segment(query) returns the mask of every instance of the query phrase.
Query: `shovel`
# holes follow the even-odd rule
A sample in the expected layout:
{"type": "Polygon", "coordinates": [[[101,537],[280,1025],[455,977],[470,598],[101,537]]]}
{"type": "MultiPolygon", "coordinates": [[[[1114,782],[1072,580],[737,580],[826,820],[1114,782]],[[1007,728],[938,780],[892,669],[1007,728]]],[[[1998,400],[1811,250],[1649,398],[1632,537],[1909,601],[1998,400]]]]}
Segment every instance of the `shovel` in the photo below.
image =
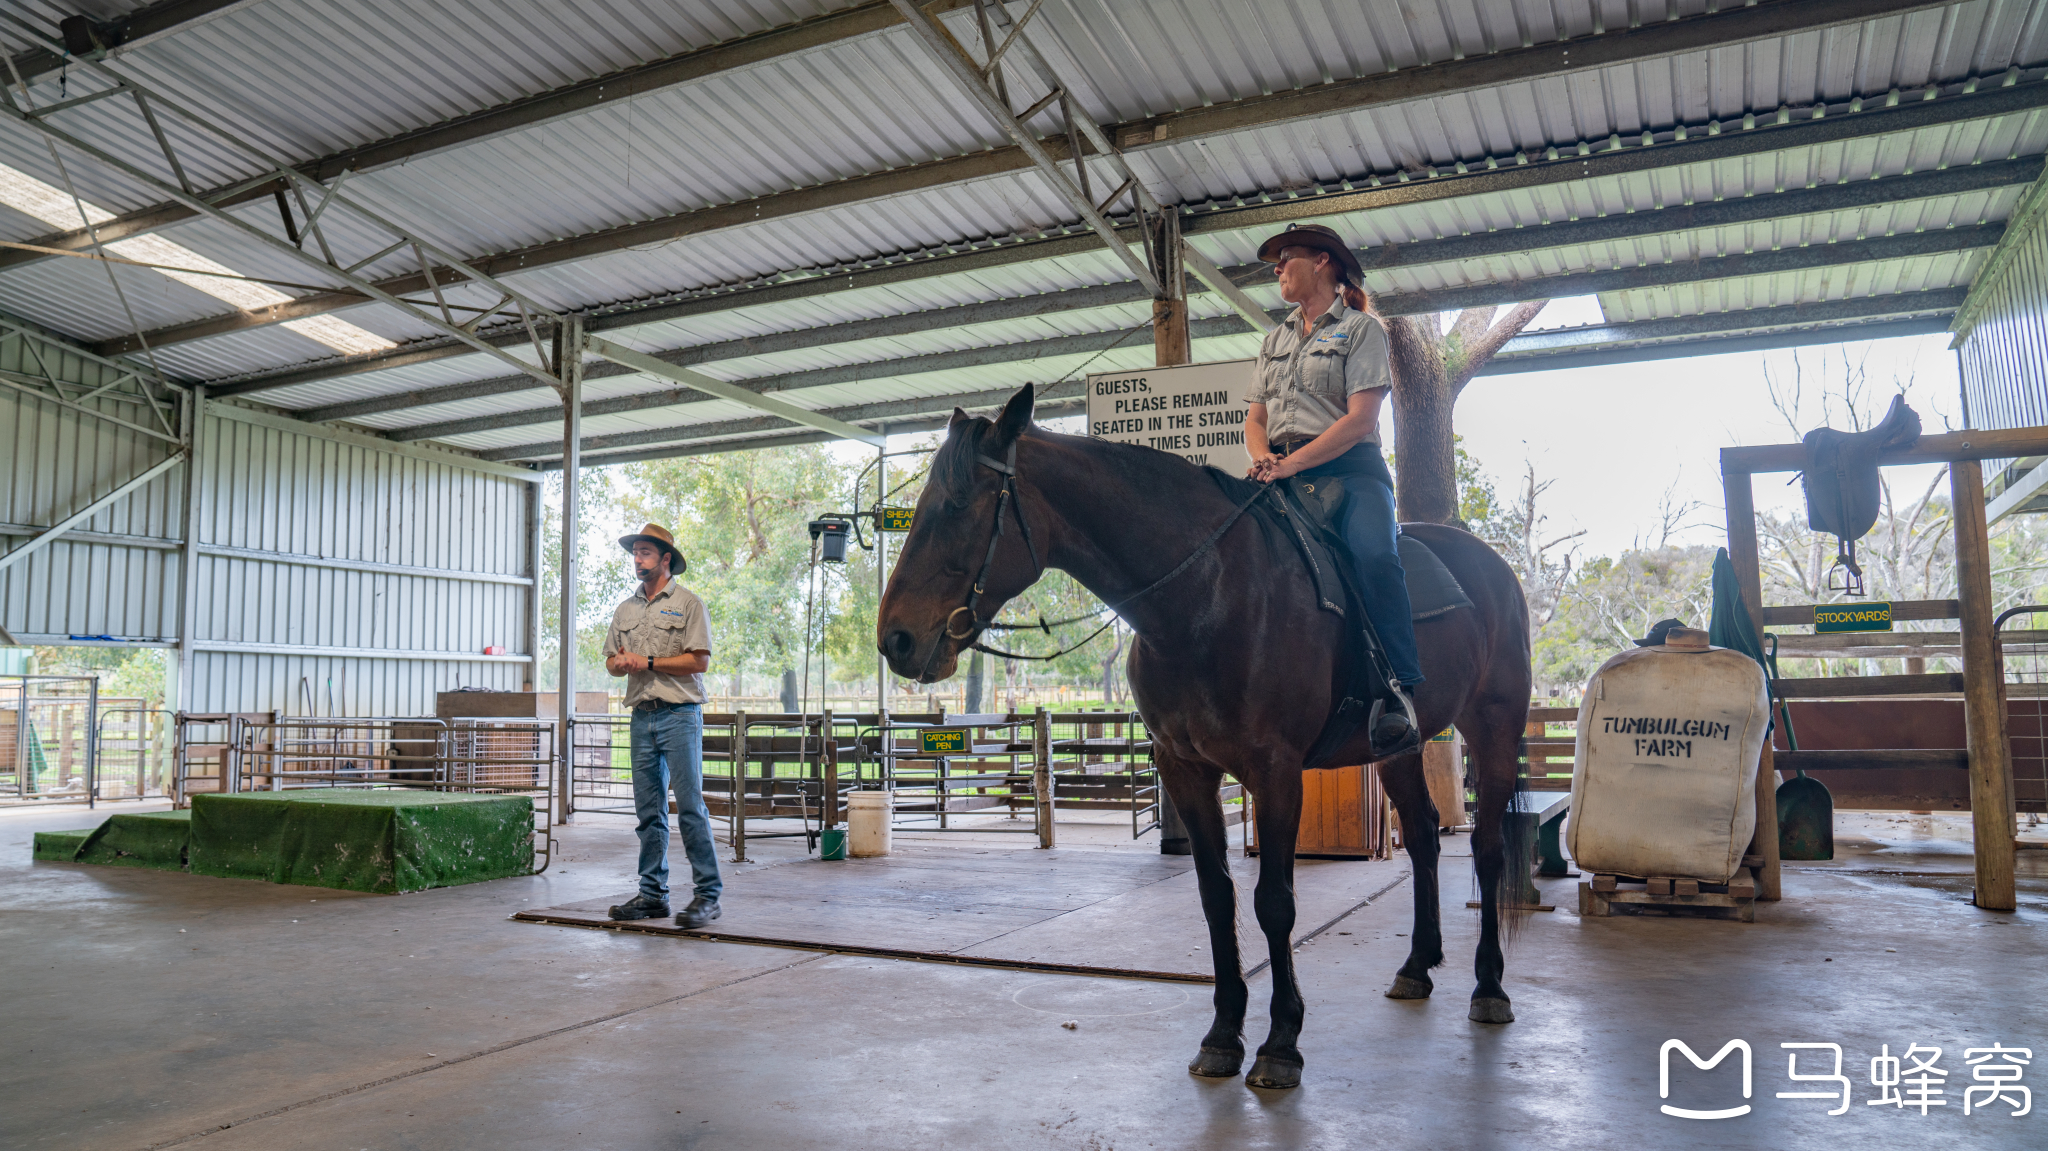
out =
{"type": "MultiPolygon", "coordinates": [[[[1777,786],[1775,796],[1779,825],[1780,857],[1787,860],[1820,861],[1833,859],[1832,827],[1833,807],[1831,794],[1823,783],[1797,770],[1796,777],[1777,786]]],[[[1789,750],[1798,751],[1798,746],[1788,704],[1777,698],[1773,685],[1772,695],[1784,723],[1789,750]]],[[[1772,685],[1778,678],[1776,636],[1772,634],[1768,660],[1772,685]]]]}

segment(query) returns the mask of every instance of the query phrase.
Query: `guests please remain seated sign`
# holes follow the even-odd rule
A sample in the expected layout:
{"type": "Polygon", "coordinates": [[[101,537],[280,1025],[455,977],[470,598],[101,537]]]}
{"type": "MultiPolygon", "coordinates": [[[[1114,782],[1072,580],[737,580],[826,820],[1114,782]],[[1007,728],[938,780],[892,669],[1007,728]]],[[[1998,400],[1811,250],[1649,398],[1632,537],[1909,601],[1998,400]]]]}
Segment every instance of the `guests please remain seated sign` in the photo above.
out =
{"type": "Polygon", "coordinates": [[[1245,393],[1251,381],[1254,361],[1248,359],[1086,376],[1088,433],[1095,438],[1152,447],[1241,476],[1251,467],[1244,441],[1245,393]]]}

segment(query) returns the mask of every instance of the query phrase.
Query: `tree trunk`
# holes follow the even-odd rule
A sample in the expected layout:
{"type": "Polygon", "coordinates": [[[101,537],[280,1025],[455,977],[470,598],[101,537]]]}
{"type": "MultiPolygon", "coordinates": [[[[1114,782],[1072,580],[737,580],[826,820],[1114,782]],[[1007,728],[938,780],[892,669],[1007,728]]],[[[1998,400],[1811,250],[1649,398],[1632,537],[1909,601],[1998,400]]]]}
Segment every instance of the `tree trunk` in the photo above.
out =
{"type": "Polygon", "coordinates": [[[1394,420],[1398,441],[1396,488],[1398,518],[1405,522],[1454,523],[1459,519],[1453,417],[1457,398],[1467,384],[1502,347],[1532,321],[1547,301],[1519,303],[1496,323],[1493,308],[1465,309],[1445,334],[1439,314],[1396,317],[1387,322],[1393,379],[1394,420]]]}

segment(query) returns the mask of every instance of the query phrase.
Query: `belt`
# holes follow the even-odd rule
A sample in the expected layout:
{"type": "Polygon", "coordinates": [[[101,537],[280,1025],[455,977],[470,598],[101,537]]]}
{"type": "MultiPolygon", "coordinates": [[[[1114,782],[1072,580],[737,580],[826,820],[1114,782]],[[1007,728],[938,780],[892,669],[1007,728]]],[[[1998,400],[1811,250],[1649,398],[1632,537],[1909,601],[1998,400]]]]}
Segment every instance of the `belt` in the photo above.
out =
{"type": "Polygon", "coordinates": [[[633,710],[647,712],[675,708],[700,706],[694,703],[677,703],[661,700],[646,700],[633,705],[633,710]]]}
{"type": "Polygon", "coordinates": [[[1317,437],[1309,436],[1299,436],[1268,444],[1276,454],[1284,456],[1292,453],[1312,442],[1317,437]]]}

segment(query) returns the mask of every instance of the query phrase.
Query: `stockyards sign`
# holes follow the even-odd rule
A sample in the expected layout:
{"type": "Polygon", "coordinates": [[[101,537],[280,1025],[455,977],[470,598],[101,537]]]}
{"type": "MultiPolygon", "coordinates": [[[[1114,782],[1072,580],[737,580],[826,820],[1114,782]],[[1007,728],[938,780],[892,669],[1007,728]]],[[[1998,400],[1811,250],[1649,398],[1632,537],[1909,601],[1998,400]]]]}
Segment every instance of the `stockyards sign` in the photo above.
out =
{"type": "Polygon", "coordinates": [[[1251,465],[1244,441],[1245,393],[1252,379],[1253,360],[1239,360],[1128,372],[1095,374],[1087,377],[1087,417],[1090,436],[1115,442],[1138,444],[1174,453],[1195,463],[1213,466],[1242,477],[1251,465]]]}

